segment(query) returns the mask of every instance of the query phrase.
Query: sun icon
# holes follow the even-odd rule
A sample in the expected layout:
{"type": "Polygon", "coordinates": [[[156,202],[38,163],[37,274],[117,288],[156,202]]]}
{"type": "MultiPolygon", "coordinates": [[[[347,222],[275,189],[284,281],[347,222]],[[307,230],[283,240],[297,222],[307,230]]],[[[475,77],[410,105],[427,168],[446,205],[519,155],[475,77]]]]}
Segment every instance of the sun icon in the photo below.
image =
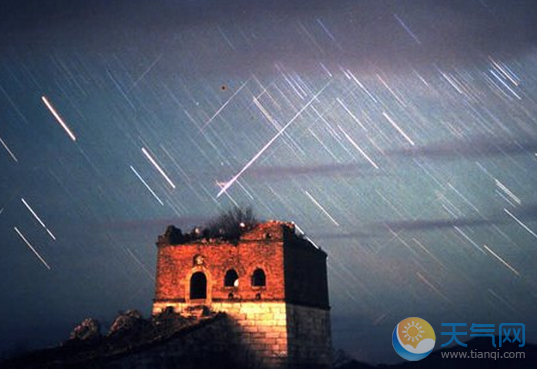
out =
{"type": "Polygon", "coordinates": [[[420,337],[422,337],[421,333],[425,333],[425,331],[420,330],[423,328],[413,321],[412,320],[412,324],[408,323],[408,325],[404,327],[406,329],[401,332],[405,334],[404,338],[407,338],[407,342],[408,341],[412,340],[412,342],[417,341],[419,341],[420,337]]]}

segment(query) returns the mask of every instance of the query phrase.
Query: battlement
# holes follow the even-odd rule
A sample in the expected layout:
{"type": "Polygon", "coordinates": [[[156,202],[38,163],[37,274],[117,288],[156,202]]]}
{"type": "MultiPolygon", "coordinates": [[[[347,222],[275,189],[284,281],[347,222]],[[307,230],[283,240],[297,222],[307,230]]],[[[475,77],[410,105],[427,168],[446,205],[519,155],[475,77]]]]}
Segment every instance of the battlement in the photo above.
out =
{"type": "MultiPolygon", "coordinates": [[[[195,244],[199,243],[215,245],[229,243],[230,237],[222,230],[216,232],[213,230],[196,227],[186,234],[180,229],[170,224],[167,228],[164,234],[159,236],[156,244],[157,246],[195,244]]],[[[291,222],[287,222],[271,220],[266,222],[253,225],[239,225],[240,229],[240,233],[237,238],[233,243],[249,241],[259,241],[267,239],[283,239],[283,235],[301,237],[295,233],[295,224],[291,222]]]]}

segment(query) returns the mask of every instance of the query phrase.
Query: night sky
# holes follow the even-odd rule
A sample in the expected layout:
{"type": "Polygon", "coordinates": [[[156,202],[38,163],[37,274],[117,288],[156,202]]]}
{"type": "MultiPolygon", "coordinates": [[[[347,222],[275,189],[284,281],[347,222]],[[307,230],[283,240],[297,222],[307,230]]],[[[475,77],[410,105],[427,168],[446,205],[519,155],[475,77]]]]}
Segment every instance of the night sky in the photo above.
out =
{"type": "Polygon", "coordinates": [[[525,322],[527,342],[537,342],[537,84],[537,6],[534,1],[452,0],[255,1],[251,0],[133,1],[4,0],[0,2],[0,282],[0,351],[52,345],[65,338],[77,323],[90,315],[109,325],[119,310],[136,308],[148,316],[154,292],[157,236],[171,223],[188,230],[236,204],[252,206],[260,219],[292,220],[327,253],[334,345],[367,362],[392,362],[401,360],[391,347],[391,333],[398,322],[410,316],[422,317],[437,331],[437,347],[447,340],[439,335],[441,322],[490,323],[525,322]]]}

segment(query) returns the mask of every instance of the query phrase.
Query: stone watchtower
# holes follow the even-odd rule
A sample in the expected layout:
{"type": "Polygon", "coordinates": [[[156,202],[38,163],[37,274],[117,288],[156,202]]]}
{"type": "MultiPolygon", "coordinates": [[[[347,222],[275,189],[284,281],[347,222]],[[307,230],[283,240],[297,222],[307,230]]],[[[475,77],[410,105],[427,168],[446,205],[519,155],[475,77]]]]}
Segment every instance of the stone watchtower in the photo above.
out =
{"type": "Polygon", "coordinates": [[[188,315],[192,310],[204,306],[214,311],[225,312],[239,324],[242,340],[266,368],[329,368],[331,364],[331,334],[327,283],[326,254],[305,237],[296,233],[294,223],[271,221],[247,228],[236,242],[183,235],[180,230],[170,226],[164,236],[159,237],[157,265],[156,293],[153,305],[153,314],[158,314],[167,309],[188,315]]]}

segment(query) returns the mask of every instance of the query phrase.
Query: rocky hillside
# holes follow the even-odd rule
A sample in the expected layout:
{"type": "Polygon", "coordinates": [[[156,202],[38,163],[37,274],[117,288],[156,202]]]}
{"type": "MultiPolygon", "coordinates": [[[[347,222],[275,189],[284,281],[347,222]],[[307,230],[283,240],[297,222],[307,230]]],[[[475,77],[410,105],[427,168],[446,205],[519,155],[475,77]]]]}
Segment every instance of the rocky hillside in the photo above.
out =
{"type": "Polygon", "coordinates": [[[236,324],[224,314],[205,313],[198,317],[184,318],[176,314],[168,312],[145,320],[135,310],[119,315],[105,336],[100,333],[99,324],[91,319],[87,319],[74,329],[69,339],[58,347],[36,351],[0,363],[0,367],[13,369],[46,368],[112,368],[116,369],[157,368],[165,369],[172,368],[192,369],[215,368],[239,368],[256,366],[253,358],[245,347],[240,344],[236,324]]]}

